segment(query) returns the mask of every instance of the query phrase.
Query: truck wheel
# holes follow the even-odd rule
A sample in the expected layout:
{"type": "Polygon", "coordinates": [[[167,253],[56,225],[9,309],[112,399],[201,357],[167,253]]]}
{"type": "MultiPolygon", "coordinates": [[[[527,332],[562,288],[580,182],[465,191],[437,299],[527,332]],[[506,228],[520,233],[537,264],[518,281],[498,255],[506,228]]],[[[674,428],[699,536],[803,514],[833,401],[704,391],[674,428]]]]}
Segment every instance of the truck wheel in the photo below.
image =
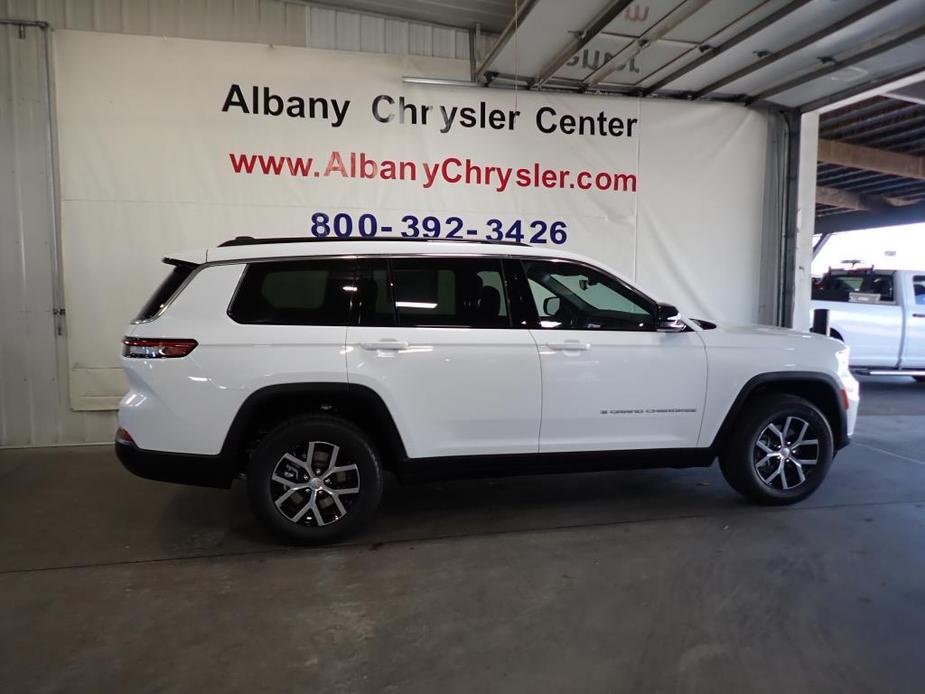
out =
{"type": "Polygon", "coordinates": [[[797,502],[811,495],[821,484],[832,462],[834,451],[832,431],[826,419],[814,405],[805,399],[786,394],[773,394],[752,399],[736,423],[735,432],[720,456],[720,466],[725,478],[734,489],[753,502],[769,505],[783,505],[797,502]]]}
{"type": "Polygon", "coordinates": [[[248,494],[253,512],[265,526],[288,542],[303,545],[325,544],[339,540],[354,532],[375,514],[382,492],[382,469],[377,453],[367,436],[351,422],[336,417],[319,415],[299,417],[282,423],[265,436],[253,452],[247,474],[248,494]]]}

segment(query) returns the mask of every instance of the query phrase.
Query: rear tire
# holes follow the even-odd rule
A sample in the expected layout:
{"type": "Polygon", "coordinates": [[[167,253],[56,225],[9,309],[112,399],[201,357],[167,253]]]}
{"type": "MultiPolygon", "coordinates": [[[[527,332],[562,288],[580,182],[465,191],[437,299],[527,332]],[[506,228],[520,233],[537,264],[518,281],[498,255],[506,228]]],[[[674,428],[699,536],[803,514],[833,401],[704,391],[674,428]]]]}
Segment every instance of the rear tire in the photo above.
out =
{"type": "Polygon", "coordinates": [[[383,477],[379,458],[368,437],[351,422],[327,415],[297,417],[282,423],[265,436],[253,452],[247,475],[247,488],[252,510],[264,526],[288,542],[301,545],[315,545],[335,542],[355,532],[375,514],[382,493],[383,477]]]}
{"type": "Polygon", "coordinates": [[[767,505],[783,505],[795,503],[808,497],[820,486],[831,465],[834,453],[833,437],[830,425],[817,407],[805,399],[785,394],[772,394],[753,398],[735,424],[735,431],[720,457],[720,467],[728,483],[737,491],[751,501],[767,505]]]}

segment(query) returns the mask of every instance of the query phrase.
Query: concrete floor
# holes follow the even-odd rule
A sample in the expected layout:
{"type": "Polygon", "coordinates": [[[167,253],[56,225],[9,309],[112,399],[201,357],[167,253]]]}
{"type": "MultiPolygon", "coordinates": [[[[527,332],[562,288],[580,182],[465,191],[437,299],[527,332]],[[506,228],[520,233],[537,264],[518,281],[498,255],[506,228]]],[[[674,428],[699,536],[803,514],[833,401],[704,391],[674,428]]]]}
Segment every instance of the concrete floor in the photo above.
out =
{"type": "Polygon", "coordinates": [[[0,452],[0,692],[102,691],[353,692],[921,692],[925,666],[925,386],[909,382],[867,381],[859,430],[816,495],[794,508],[767,509],[748,506],[726,487],[717,469],[615,473],[387,487],[379,522],[349,545],[317,550],[282,548],[251,521],[241,487],[227,492],[146,482],[124,472],[108,449],[94,447],[0,452]]]}

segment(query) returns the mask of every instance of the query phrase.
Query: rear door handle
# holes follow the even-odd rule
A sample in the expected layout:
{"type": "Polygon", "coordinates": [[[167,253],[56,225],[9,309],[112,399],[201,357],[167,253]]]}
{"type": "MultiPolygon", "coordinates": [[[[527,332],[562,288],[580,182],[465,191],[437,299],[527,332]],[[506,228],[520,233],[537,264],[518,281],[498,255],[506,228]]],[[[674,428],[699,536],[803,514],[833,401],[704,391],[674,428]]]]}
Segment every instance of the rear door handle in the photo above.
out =
{"type": "Polygon", "coordinates": [[[409,343],[405,341],[389,340],[382,340],[375,342],[364,342],[360,343],[360,347],[366,350],[375,351],[387,350],[388,351],[398,351],[407,349],[409,347],[409,343]]]}
{"type": "Polygon", "coordinates": [[[568,341],[561,343],[547,343],[547,345],[551,350],[558,351],[587,351],[591,348],[589,343],[583,343],[576,340],[574,341],[568,341]]]}

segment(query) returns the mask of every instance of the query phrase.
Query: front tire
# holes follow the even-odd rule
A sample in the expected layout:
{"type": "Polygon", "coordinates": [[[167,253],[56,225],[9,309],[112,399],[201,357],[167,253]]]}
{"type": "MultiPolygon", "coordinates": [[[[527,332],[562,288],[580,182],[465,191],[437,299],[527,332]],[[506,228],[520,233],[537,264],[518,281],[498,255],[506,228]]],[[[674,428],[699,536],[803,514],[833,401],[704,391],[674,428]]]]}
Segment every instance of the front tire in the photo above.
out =
{"type": "Polygon", "coordinates": [[[786,394],[772,394],[753,398],[744,413],[736,422],[735,432],[720,457],[720,466],[725,478],[734,489],[751,501],[767,505],[783,505],[795,503],[808,497],[820,486],[831,465],[834,453],[833,435],[829,423],[815,405],[805,399],[786,394]]]}
{"type": "Polygon", "coordinates": [[[374,515],[381,497],[383,481],[381,464],[374,447],[366,435],[351,422],[332,416],[318,415],[298,417],[282,423],[265,436],[253,452],[247,475],[247,488],[252,510],[263,525],[288,542],[301,545],[317,545],[338,541],[356,531],[374,515]]]}

